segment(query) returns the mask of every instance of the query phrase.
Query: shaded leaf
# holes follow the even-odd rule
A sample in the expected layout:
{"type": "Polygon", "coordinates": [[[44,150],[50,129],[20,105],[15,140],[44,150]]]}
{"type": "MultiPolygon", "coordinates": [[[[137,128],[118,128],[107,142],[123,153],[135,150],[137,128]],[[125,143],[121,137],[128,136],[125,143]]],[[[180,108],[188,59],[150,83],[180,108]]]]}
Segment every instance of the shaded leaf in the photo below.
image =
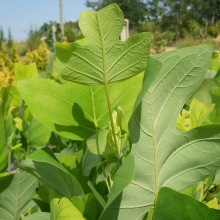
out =
{"type": "Polygon", "coordinates": [[[186,195],[181,194],[173,190],[166,187],[163,187],[159,192],[156,202],[154,214],[153,219],[156,220],[166,219],[167,220],[186,220],[184,219],[191,220],[199,219],[202,220],[218,220],[220,217],[220,211],[218,210],[213,209],[209,209],[206,205],[186,195]]]}
{"type": "MultiPolygon", "coordinates": [[[[67,83],[62,85],[47,79],[31,79],[27,80],[23,80],[17,83],[17,86],[22,97],[27,104],[31,112],[37,120],[49,128],[62,136],[75,140],[87,139],[96,133],[96,127],[103,129],[109,126],[109,115],[104,86],[95,86],[91,87],[73,83],[67,83]]],[[[141,88],[143,73],[132,78],[117,84],[110,84],[108,88],[111,101],[112,111],[120,105],[123,110],[126,118],[128,121],[132,113],[136,97],[141,88]]]]}
{"type": "Polygon", "coordinates": [[[100,156],[93,154],[86,148],[86,151],[83,156],[82,167],[82,175],[85,176],[89,176],[90,172],[93,167],[98,166],[98,165],[100,162],[100,156]]]}
{"type": "Polygon", "coordinates": [[[134,176],[135,168],[135,164],[134,157],[133,155],[129,155],[125,160],[121,167],[119,168],[114,177],[114,180],[113,185],[109,194],[108,195],[108,200],[104,210],[100,218],[100,220],[104,219],[103,220],[108,218],[108,216],[111,216],[112,212],[112,207],[114,207],[114,201],[120,194],[128,185],[132,180],[134,176]]]}
{"type": "Polygon", "coordinates": [[[83,215],[86,219],[91,220],[96,220],[97,212],[97,207],[94,195],[90,193],[81,198],[73,197],[71,201],[76,207],[83,215]]]}
{"type": "Polygon", "coordinates": [[[94,195],[96,199],[104,209],[105,205],[106,207],[106,202],[105,201],[102,197],[97,191],[91,182],[89,180],[88,184],[94,195]]]}
{"type": "Polygon", "coordinates": [[[85,195],[78,181],[58,162],[56,158],[50,150],[50,149],[46,147],[38,150],[26,157],[26,160],[22,161],[15,166],[26,171],[37,177],[44,185],[47,189],[48,190],[54,190],[61,194],[62,195],[70,199],[75,195],[76,196],[81,196],[85,195]]]}
{"type": "Polygon", "coordinates": [[[87,145],[90,152],[97,155],[101,155],[105,157],[106,155],[109,159],[110,157],[115,155],[116,151],[111,144],[109,140],[109,129],[101,129],[103,130],[98,130],[97,135],[95,138],[91,138],[87,140],[87,145]]]}
{"type": "Polygon", "coordinates": [[[41,123],[37,121],[34,117],[32,117],[31,122],[28,128],[27,136],[28,144],[29,144],[34,147],[41,147],[45,145],[48,141],[51,135],[51,130],[41,123]]]}

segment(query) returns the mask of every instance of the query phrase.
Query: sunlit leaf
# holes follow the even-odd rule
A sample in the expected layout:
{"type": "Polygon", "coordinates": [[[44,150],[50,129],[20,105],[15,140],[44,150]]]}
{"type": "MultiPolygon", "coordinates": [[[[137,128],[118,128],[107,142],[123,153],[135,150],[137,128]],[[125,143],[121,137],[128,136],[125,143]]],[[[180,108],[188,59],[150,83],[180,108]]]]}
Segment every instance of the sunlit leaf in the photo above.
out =
{"type": "Polygon", "coordinates": [[[144,70],[146,65],[150,49],[150,42],[151,38],[149,33],[140,33],[131,37],[126,42],[121,42],[119,39],[124,23],[124,19],[123,14],[119,7],[115,4],[112,4],[96,12],[85,10],[80,14],[79,25],[81,30],[86,40],[81,43],[75,42],[77,43],[66,44],[56,43],[56,54],[59,60],[63,63],[61,73],[63,78],[70,81],[88,85],[103,85],[108,83],[121,81],[138,74],[144,70]]]}

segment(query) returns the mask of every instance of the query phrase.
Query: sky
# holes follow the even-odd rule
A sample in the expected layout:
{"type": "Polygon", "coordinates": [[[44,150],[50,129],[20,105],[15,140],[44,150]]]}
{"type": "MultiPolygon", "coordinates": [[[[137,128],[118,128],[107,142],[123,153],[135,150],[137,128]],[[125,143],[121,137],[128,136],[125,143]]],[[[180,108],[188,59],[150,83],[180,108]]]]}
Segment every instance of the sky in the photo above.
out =
{"type": "MultiPolygon", "coordinates": [[[[7,39],[9,27],[10,28],[13,39],[19,42],[26,40],[29,31],[32,26],[33,29],[40,28],[45,22],[54,21],[60,23],[59,0],[0,0],[0,26],[3,30],[5,36],[7,39]]],[[[64,22],[71,21],[77,21],[79,18],[81,10],[90,10],[92,9],[85,6],[86,0],[62,0],[63,4],[63,18],[64,22]]]]}

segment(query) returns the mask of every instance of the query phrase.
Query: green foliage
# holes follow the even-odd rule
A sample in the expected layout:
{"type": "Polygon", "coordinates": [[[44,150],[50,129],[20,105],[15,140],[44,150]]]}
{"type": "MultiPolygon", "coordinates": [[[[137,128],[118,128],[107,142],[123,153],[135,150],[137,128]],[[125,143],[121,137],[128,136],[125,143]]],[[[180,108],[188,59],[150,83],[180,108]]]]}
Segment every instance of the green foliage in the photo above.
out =
{"type": "Polygon", "coordinates": [[[168,220],[179,219],[184,219],[193,220],[198,219],[205,220],[209,219],[210,220],[216,220],[220,218],[220,211],[215,209],[211,209],[209,208],[205,205],[193,199],[188,196],[178,193],[173,190],[166,187],[162,187],[160,191],[155,205],[155,209],[153,217],[154,220],[159,220],[164,219],[168,220]],[[173,209],[172,204],[173,206],[173,201],[175,201],[175,209],[173,209]]]}
{"type": "Polygon", "coordinates": [[[211,37],[215,37],[214,38],[218,36],[219,32],[215,26],[210,26],[208,29],[208,33],[211,37]]]}
{"type": "Polygon", "coordinates": [[[68,21],[70,22],[66,22],[64,25],[64,35],[67,39],[67,42],[73,42],[80,38],[82,38],[82,36],[81,32],[79,28],[78,22],[74,22],[68,21]]]}
{"type": "Polygon", "coordinates": [[[120,42],[118,39],[124,23],[123,18],[123,14],[116,4],[112,4],[104,9],[97,12],[87,11],[82,12],[79,21],[79,25],[85,38],[85,44],[81,45],[79,43],[67,44],[63,44],[57,43],[57,57],[62,62],[61,69],[63,78],[70,81],[88,85],[101,85],[114,82],[119,82],[138,74],[143,71],[146,63],[149,52],[150,36],[148,33],[143,33],[133,36],[127,42],[120,42]],[[84,66],[83,71],[80,65],[84,66]],[[92,25],[88,25],[89,20],[92,25]],[[111,27],[111,31],[109,33],[109,27],[111,27]],[[116,18],[112,20],[112,16],[116,18]],[[142,49],[146,47],[146,51],[142,49]]]}
{"type": "Polygon", "coordinates": [[[190,20],[188,26],[189,32],[193,37],[201,35],[200,34],[200,27],[198,23],[199,22],[193,21],[195,20],[190,20]]]}
{"type": "Polygon", "coordinates": [[[76,179],[60,164],[52,152],[46,147],[47,148],[42,148],[28,156],[25,161],[21,162],[16,166],[20,168],[29,172],[39,179],[45,186],[48,190],[55,190],[63,196],[64,196],[70,199],[75,195],[76,196],[84,195],[84,193],[80,185],[76,179]],[[52,179],[56,179],[56,184],[55,184],[50,180],[54,180],[52,179]],[[62,187],[64,182],[65,182],[66,187],[62,187]]]}
{"type": "MultiPolygon", "coordinates": [[[[219,211],[211,208],[218,208],[219,188],[220,149],[219,100],[220,93],[218,75],[210,61],[212,54],[212,46],[208,44],[167,52],[153,57],[149,56],[150,46],[150,34],[146,33],[136,34],[123,43],[118,40],[124,21],[123,13],[115,3],[97,11],[84,11],[80,17],[79,25],[85,38],[71,43],[57,43],[57,57],[54,72],[51,78],[43,79],[37,77],[35,65],[24,66],[16,63],[15,72],[18,89],[14,87],[1,90],[0,121],[0,139],[6,146],[8,157],[0,158],[3,162],[0,177],[5,183],[1,185],[7,193],[8,179],[30,173],[34,182],[40,181],[39,188],[35,194],[21,195],[22,200],[35,205],[19,210],[19,218],[65,219],[111,220],[122,219],[181,219],[181,214],[188,219],[210,214],[211,219],[218,218],[219,211]],[[15,167],[27,172],[7,176],[6,165],[8,161],[8,173],[13,168],[11,161],[16,162],[15,167]],[[16,96],[12,101],[11,90],[16,96]],[[194,214],[190,210],[198,210],[194,214]],[[10,106],[11,100],[15,107],[10,106]]],[[[170,40],[173,35],[168,32],[163,34],[170,40]]],[[[6,215],[7,209],[3,204],[2,212],[6,215]]],[[[9,202],[15,198],[7,194],[9,202]]],[[[7,213],[13,213],[16,206],[11,210],[7,213]]],[[[23,191],[28,188],[24,183],[23,191]]],[[[46,76],[45,71],[41,76],[46,76]]]]}
{"type": "MultiPolygon", "coordinates": [[[[125,17],[126,18],[130,20],[129,24],[131,28],[137,27],[140,23],[141,21],[145,20],[145,16],[147,15],[145,2],[144,4],[143,1],[135,0],[113,0],[115,1],[109,0],[103,0],[101,1],[87,1],[87,7],[90,7],[96,10],[99,10],[113,3],[114,3],[118,4],[121,9],[122,10],[125,17]]],[[[148,4],[150,7],[150,4],[148,0],[148,4]]]]}
{"type": "Polygon", "coordinates": [[[21,216],[21,214],[27,214],[28,209],[29,209],[35,206],[35,204],[31,199],[34,191],[38,187],[38,183],[36,178],[29,174],[25,172],[20,172],[22,173],[13,174],[2,177],[0,177],[0,192],[1,196],[0,203],[0,215],[2,219],[7,220],[19,220],[21,216]]]}
{"type": "Polygon", "coordinates": [[[165,41],[162,36],[159,32],[155,32],[153,37],[153,41],[152,44],[153,42],[153,47],[156,51],[158,53],[165,52],[167,41],[166,43],[166,39],[165,41]]]}
{"type": "Polygon", "coordinates": [[[34,31],[32,28],[31,28],[28,34],[27,45],[27,46],[30,51],[35,50],[38,48],[41,42],[41,35],[39,31],[35,29],[34,31]]]}

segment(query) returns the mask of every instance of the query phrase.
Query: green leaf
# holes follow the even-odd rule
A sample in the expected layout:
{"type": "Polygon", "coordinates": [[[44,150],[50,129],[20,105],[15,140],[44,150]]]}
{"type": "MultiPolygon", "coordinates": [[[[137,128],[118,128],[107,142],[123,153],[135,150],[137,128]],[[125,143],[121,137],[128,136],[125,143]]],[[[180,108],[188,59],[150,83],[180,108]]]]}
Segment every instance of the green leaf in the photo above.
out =
{"type": "MultiPolygon", "coordinates": [[[[22,80],[16,84],[22,97],[24,99],[35,119],[42,123],[49,128],[62,136],[75,140],[81,140],[89,138],[96,133],[96,127],[103,129],[107,128],[109,124],[109,115],[104,86],[95,86],[91,87],[73,83],[67,83],[62,85],[47,79],[30,79],[26,80],[22,80]]],[[[137,76],[117,84],[110,84],[108,88],[111,101],[112,109],[113,110],[119,106],[123,109],[127,122],[132,114],[136,96],[140,92],[143,74],[138,74],[137,76]]]]}
{"type": "Polygon", "coordinates": [[[86,219],[91,220],[96,220],[97,212],[97,207],[94,195],[90,193],[86,195],[83,198],[73,197],[71,201],[76,207],[83,215],[86,219]]]}
{"type": "Polygon", "coordinates": [[[10,86],[10,90],[13,94],[13,98],[12,99],[11,104],[15,106],[20,106],[20,95],[18,91],[17,87],[14,86],[10,86]]]}
{"type": "Polygon", "coordinates": [[[180,116],[179,114],[177,119],[176,126],[177,128],[182,131],[185,131],[189,130],[190,120],[189,116],[190,112],[184,109],[181,112],[180,116]]]}
{"type": "Polygon", "coordinates": [[[202,220],[218,220],[220,217],[220,211],[218,210],[208,208],[206,205],[186,195],[181,194],[169,188],[165,187],[164,187],[160,189],[156,202],[154,214],[153,219],[156,220],[166,219],[167,220],[185,220],[185,219],[189,220],[193,220],[197,219],[202,220]]]}
{"type": "Polygon", "coordinates": [[[89,180],[88,184],[94,195],[96,199],[104,209],[105,205],[106,207],[106,202],[105,201],[97,191],[91,182],[89,180]]]}
{"type": "Polygon", "coordinates": [[[50,212],[50,207],[49,203],[46,202],[41,199],[39,195],[35,194],[37,195],[35,195],[32,197],[33,201],[37,204],[37,208],[39,211],[46,212],[50,212]]]}
{"type": "Polygon", "coordinates": [[[219,209],[218,200],[216,197],[215,198],[206,203],[206,205],[210,208],[217,209],[218,210],[219,209]]]}
{"type": "Polygon", "coordinates": [[[62,165],[74,176],[76,177],[77,176],[81,173],[82,167],[82,161],[83,151],[82,149],[78,151],[69,155],[64,154],[61,152],[59,156],[59,160],[62,165]]]}
{"type": "Polygon", "coordinates": [[[34,117],[32,117],[31,122],[28,128],[27,136],[28,144],[29,144],[34,147],[41,147],[45,145],[48,141],[51,135],[51,130],[41,123],[37,121],[34,117]]]}
{"type": "Polygon", "coordinates": [[[29,216],[25,217],[25,219],[23,220],[51,220],[51,214],[50,213],[42,212],[38,212],[40,213],[35,213],[29,216]]]}
{"type": "Polygon", "coordinates": [[[187,131],[196,127],[200,126],[204,124],[211,124],[207,121],[210,121],[207,118],[213,110],[215,106],[215,104],[205,104],[198,100],[194,98],[191,103],[190,106],[190,111],[186,111],[185,109],[182,110],[182,114],[178,116],[176,124],[176,126],[179,130],[183,131],[187,131]]]}
{"type": "Polygon", "coordinates": [[[6,146],[6,142],[5,138],[7,137],[7,142],[8,146],[10,146],[10,142],[9,137],[12,135],[13,131],[13,125],[12,127],[13,119],[11,113],[9,113],[5,118],[5,123],[4,121],[0,119],[0,172],[2,172],[6,171],[6,169],[8,162],[8,152],[6,146]]]}
{"type": "Polygon", "coordinates": [[[2,120],[7,116],[9,109],[11,101],[13,97],[13,93],[10,91],[10,87],[9,86],[7,87],[2,87],[0,90],[0,120],[2,120]]]}
{"type": "Polygon", "coordinates": [[[112,154],[114,156],[116,152],[116,151],[113,147],[109,141],[108,135],[109,133],[109,129],[104,129],[102,130],[98,130],[97,135],[95,138],[88,139],[87,141],[87,145],[90,152],[97,155],[102,155],[103,157],[108,156],[106,157],[111,158],[112,154]]]}
{"type": "Polygon", "coordinates": [[[134,157],[133,155],[129,155],[125,160],[121,167],[119,168],[114,177],[113,185],[109,194],[108,195],[108,200],[106,206],[109,206],[114,200],[123,190],[131,181],[133,179],[135,172],[135,164],[134,157]]]}
{"type": "Polygon", "coordinates": [[[220,108],[216,108],[218,109],[214,109],[210,114],[205,121],[207,124],[216,123],[220,123],[220,108]]]}
{"type": "Polygon", "coordinates": [[[214,109],[215,105],[216,104],[205,104],[196,99],[193,99],[190,106],[190,129],[200,126],[201,126],[203,122],[211,112],[214,109]]]}
{"type": "Polygon", "coordinates": [[[38,182],[36,178],[29,174],[25,172],[24,172],[19,173],[5,176],[4,177],[0,177],[0,219],[9,220],[15,220],[20,219],[21,215],[21,214],[25,214],[27,213],[29,208],[31,208],[36,205],[35,204],[31,199],[35,189],[38,187],[38,182]]]}
{"type": "Polygon", "coordinates": [[[37,73],[38,72],[37,69],[36,64],[34,63],[27,65],[25,65],[17,63],[16,62],[14,70],[15,76],[17,82],[24,79],[36,77],[38,76],[37,73]]]}
{"type": "Polygon", "coordinates": [[[148,56],[149,56],[151,38],[149,33],[141,33],[133,36],[123,43],[119,39],[124,23],[124,18],[121,10],[116,4],[112,4],[96,12],[85,10],[80,14],[79,25],[81,30],[86,39],[86,43],[81,44],[77,43],[66,44],[56,43],[56,54],[59,60],[63,63],[61,73],[63,78],[70,81],[88,85],[103,85],[109,83],[122,81],[133,76],[138,74],[143,71],[146,65],[148,56]]]}
{"type": "Polygon", "coordinates": [[[89,176],[90,172],[93,167],[98,166],[98,165],[100,162],[100,156],[98,155],[92,154],[87,148],[86,151],[84,155],[83,154],[82,169],[82,175],[85,176],[89,176]]]}
{"type": "Polygon", "coordinates": [[[26,160],[16,164],[16,168],[17,167],[26,171],[37,177],[44,185],[48,190],[54,190],[61,194],[62,195],[70,199],[75,195],[76,196],[81,196],[85,195],[78,181],[58,162],[54,155],[47,146],[38,150],[26,157],[26,160]]]}
{"type": "Polygon", "coordinates": [[[200,86],[193,95],[190,99],[190,101],[194,98],[195,98],[205,104],[209,104],[212,103],[212,99],[211,92],[215,87],[216,89],[216,83],[215,79],[204,79],[201,85],[200,86]]]}
{"type": "MultiPolygon", "coordinates": [[[[118,197],[120,198],[121,197],[120,195],[122,192],[128,185],[132,180],[134,176],[135,168],[135,164],[134,157],[133,155],[129,155],[125,160],[121,167],[119,168],[114,177],[113,185],[109,194],[108,195],[108,200],[104,210],[100,218],[100,220],[104,219],[102,220],[108,219],[108,216],[114,216],[115,212],[113,215],[112,208],[116,205],[118,201],[116,198],[118,197]],[[117,201],[116,202],[116,203],[113,202],[117,201]]],[[[116,215],[114,219],[118,219],[116,217],[116,215]]],[[[113,217],[110,218],[113,219],[113,217]]]]}
{"type": "Polygon", "coordinates": [[[209,69],[217,71],[220,69],[220,55],[219,51],[214,51],[212,58],[210,62],[209,69]]]}
{"type": "Polygon", "coordinates": [[[159,74],[161,70],[162,66],[162,63],[154,58],[149,56],[148,59],[147,65],[145,71],[144,77],[142,85],[142,89],[141,90],[137,97],[134,109],[136,109],[136,108],[139,104],[149,88],[153,82],[159,74]]]}
{"type": "Polygon", "coordinates": [[[154,202],[160,188],[164,186],[170,187],[178,191],[182,191],[217,171],[220,166],[220,148],[219,144],[220,132],[220,125],[202,126],[186,132],[182,132],[176,129],[176,120],[178,115],[186,101],[196,90],[202,82],[208,66],[212,51],[211,45],[202,45],[183,49],[157,55],[157,59],[162,62],[163,66],[159,75],[148,90],[140,104],[135,111],[129,123],[129,127],[131,138],[133,144],[131,153],[135,158],[135,162],[136,166],[134,179],[123,192],[121,200],[120,207],[115,208],[112,212],[118,212],[118,219],[124,219],[128,212],[131,219],[139,219],[145,215],[148,209],[154,206],[154,202]]]}
{"type": "Polygon", "coordinates": [[[65,219],[74,220],[86,220],[83,216],[81,212],[73,205],[70,200],[64,197],[60,198],[58,197],[57,199],[56,197],[52,199],[50,205],[51,203],[51,220],[61,220],[65,219]]]}

